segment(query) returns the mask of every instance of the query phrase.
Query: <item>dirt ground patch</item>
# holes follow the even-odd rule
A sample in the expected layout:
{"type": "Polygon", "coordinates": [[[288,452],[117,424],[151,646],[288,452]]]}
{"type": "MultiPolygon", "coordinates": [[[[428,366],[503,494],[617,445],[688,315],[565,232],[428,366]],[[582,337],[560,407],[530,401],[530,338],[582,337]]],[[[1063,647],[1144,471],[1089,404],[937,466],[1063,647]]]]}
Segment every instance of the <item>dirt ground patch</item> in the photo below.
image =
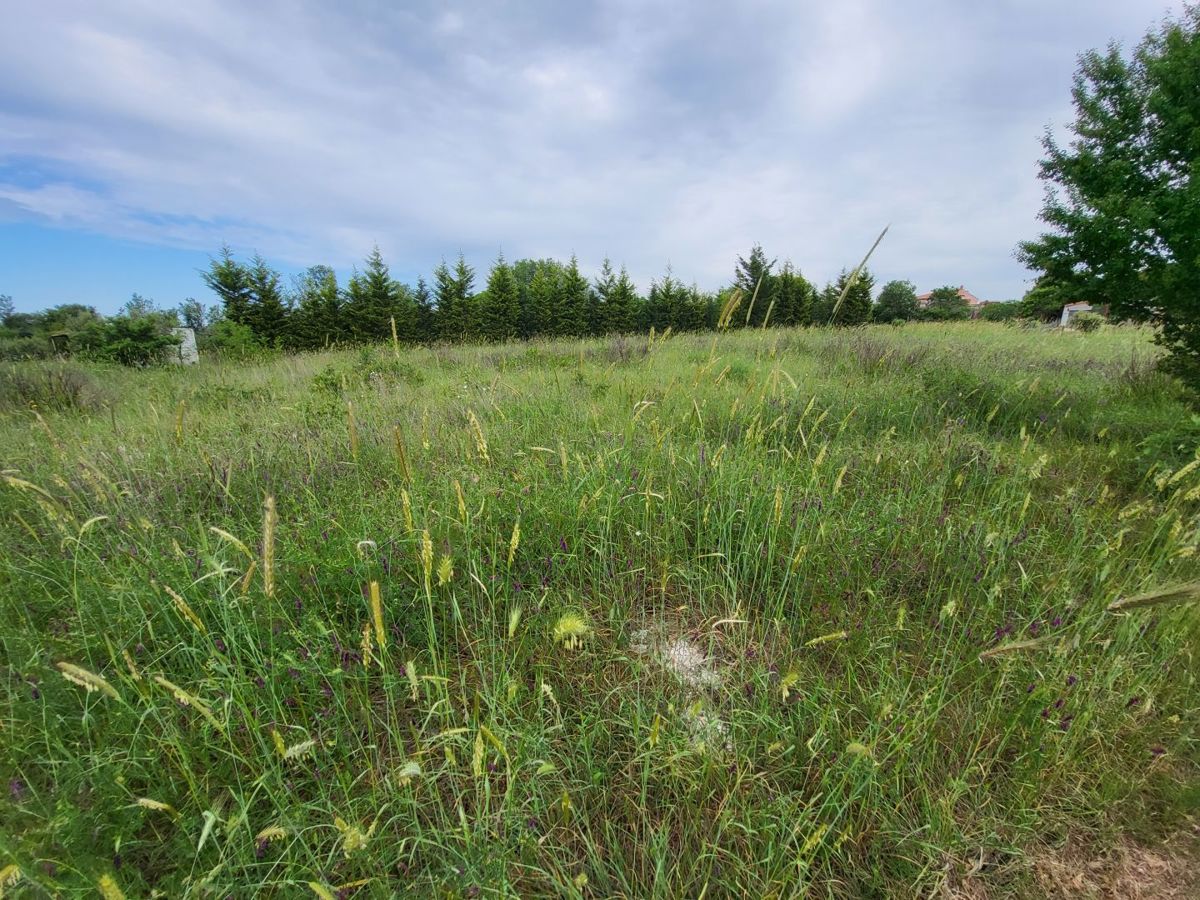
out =
{"type": "Polygon", "coordinates": [[[1055,900],[1194,900],[1200,896],[1200,822],[1192,822],[1160,845],[1147,847],[1127,839],[1105,852],[1097,853],[1095,848],[1068,843],[1060,848],[1044,848],[1023,861],[1013,859],[1011,863],[981,873],[979,864],[954,866],[938,895],[939,900],[998,900],[1002,898],[1034,896],[1055,900]]]}
{"type": "Polygon", "coordinates": [[[1047,897],[1065,900],[1135,898],[1139,900],[1192,900],[1200,895],[1200,824],[1193,823],[1188,830],[1179,832],[1158,847],[1145,847],[1126,840],[1104,856],[1089,858],[1085,853],[1070,846],[1035,857],[1033,861],[1034,876],[1047,897]]]}

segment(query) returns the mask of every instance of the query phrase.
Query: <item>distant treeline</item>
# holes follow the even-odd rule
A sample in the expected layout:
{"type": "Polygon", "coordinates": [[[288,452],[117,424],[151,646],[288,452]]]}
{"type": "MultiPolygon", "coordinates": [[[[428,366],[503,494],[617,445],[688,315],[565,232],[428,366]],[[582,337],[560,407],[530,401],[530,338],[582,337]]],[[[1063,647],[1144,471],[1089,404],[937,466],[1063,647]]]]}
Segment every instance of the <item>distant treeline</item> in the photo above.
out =
{"type": "MultiPolygon", "coordinates": [[[[672,329],[676,332],[732,327],[820,325],[847,326],[914,319],[964,319],[971,313],[955,287],[938,288],[927,307],[919,309],[914,286],[908,281],[889,281],[873,303],[875,277],[865,269],[855,278],[846,270],[820,290],[789,262],[777,263],[756,244],[747,256],[737,258],[732,283],[716,292],[706,292],[677,278],[670,268],[641,296],[626,270],[606,260],[590,282],[580,271],[577,260],[521,259],[510,263],[500,255],[481,284],[461,255],[452,266],[443,261],[431,275],[410,285],[393,278],[377,247],[342,286],[332,267],[313,265],[289,284],[260,255],[242,262],[225,246],[200,275],[218,302],[209,304],[190,298],[172,310],[160,310],[137,294],[116,317],[103,318],[87,305],[67,304],[39,313],[13,313],[11,300],[0,297],[0,357],[37,356],[55,352],[83,352],[130,362],[127,346],[115,352],[106,346],[114,328],[127,344],[128,325],[113,325],[115,319],[139,320],[141,333],[180,324],[195,329],[202,349],[238,355],[266,348],[301,350],[393,340],[408,344],[441,341],[500,341],[541,337],[578,337],[672,329]]],[[[991,319],[1016,314],[1016,304],[996,304],[991,319]]]]}

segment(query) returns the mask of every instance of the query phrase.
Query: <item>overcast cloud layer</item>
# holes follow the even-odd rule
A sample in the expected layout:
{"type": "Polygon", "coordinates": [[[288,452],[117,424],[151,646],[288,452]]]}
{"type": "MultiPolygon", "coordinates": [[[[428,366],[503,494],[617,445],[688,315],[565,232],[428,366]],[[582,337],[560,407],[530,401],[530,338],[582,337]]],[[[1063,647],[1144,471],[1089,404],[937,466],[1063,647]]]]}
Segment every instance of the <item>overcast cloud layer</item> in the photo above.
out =
{"type": "Polygon", "coordinates": [[[1069,87],[1077,53],[1116,38],[1130,44],[1178,4],[1111,0],[966,3],[956,0],[709,3],[705,2],[335,3],[193,0],[182,2],[9,2],[0,34],[0,218],[209,251],[226,242],[291,267],[324,261],[344,270],[378,244],[397,273],[423,271],[461,250],[479,267],[495,256],[578,256],[589,271],[606,255],[626,264],[642,286],[671,263],[678,275],[711,289],[730,279],[734,257],[756,240],[819,282],[856,263],[885,223],[893,225],[872,266],[881,278],[908,277],[921,288],[961,282],[988,300],[1019,296],[1028,276],[1011,257],[1015,242],[1036,232],[1042,189],[1036,178],[1040,134],[1070,119],[1069,87]]]}

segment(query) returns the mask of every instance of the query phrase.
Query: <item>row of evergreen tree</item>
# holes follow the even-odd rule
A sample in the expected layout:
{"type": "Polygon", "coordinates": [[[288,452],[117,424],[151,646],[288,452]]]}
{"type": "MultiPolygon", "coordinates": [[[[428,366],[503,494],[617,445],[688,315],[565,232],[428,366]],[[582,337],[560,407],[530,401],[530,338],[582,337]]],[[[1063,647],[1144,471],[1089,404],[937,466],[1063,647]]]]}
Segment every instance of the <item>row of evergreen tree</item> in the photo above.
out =
{"type": "MultiPolygon", "coordinates": [[[[421,277],[413,287],[393,278],[377,247],[342,288],[333,269],[320,265],[307,269],[288,290],[279,274],[258,255],[248,262],[238,261],[225,246],[201,276],[220,301],[219,319],[249,333],[257,344],[301,350],[340,344],[391,340],[394,325],[396,339],[408,343],[469,340],[499,341],[542,336],[567,337],[659,330],[690,331],[715,328],[734,290],[742,292],[730,326],[833,324],[854,325],[871,320],[873,277],[864,270],[854,282],[839,306],[836,302],[851,276],[845,272],[819,292],[789,261],[779,266],[756,244],[747,257],[738,259],[732,284],[716,292],[705,292],[678,279],[670,269],[654,282],[642,297],[624,267],[617,271],[607,258],[591,282],[581,273],[575,256],[565,263],[551,259],[506,261],[502,255],[494,263],[481,290],[476,290],[476,274],[460,255],[453,266],[444,262],[435,269],[431,284],[421,277]]],[[[182,310],[187,324],[203,327],[208,324],[196,309],[194,317],[182,310]]]]}

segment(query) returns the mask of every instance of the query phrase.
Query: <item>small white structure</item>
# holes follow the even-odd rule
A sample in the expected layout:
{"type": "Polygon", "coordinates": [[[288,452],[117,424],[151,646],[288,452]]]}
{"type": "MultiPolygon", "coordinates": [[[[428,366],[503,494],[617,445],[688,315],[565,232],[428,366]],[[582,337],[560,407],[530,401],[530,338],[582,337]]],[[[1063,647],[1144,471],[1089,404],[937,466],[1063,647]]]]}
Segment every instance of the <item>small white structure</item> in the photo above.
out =
{"type": "Polygon", "coordinates": [[[170,354],[171,361],[177,364],[186,365],[191,365],[199,363],[199,357],[194,330],[187,327],[177,327],[172,329],[173,334],[181,340],[175,351],[170,354]]]}
{"type": "Polygon", "coordinates": [[[1066,328],[1074,316],[1080,313],[1093,311],[1092,305],[1086,302],[1076,302],[1064,305],[1061,316],[1060,327],[1066,328]]]}

